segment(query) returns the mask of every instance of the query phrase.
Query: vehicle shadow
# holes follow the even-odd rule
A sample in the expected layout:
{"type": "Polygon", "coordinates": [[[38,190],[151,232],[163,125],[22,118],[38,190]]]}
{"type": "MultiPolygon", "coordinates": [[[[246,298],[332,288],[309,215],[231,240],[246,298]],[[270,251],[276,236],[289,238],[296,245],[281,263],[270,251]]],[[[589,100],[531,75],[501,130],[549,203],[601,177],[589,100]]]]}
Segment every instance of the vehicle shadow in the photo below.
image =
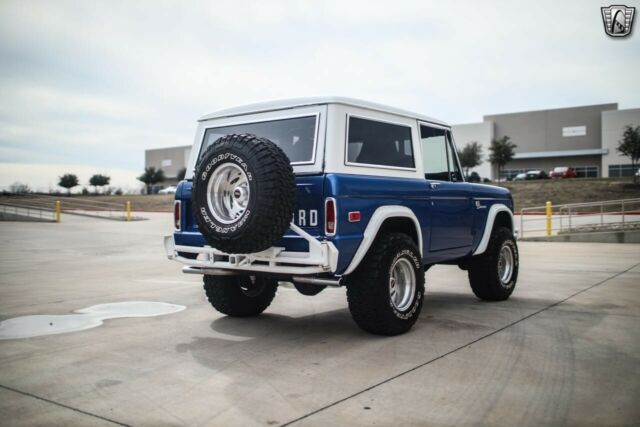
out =
{"type": "Polygon", "coordinates": [[[475,296],[458,293],[433,292],[427,294],[420,317],[412,329],[407,334],[391,337],[373,335],[361,330],[352,319],[348,309],[343,308],[297,317],[274,313],[264,313],[260,316],[243,318],[223,316],[213,320],[209,326],[211,333],[205,336],[193,336],[190,341],[176,345],[176,352],[190,352],[197,361],[212,369],[221,369],[236,354],[246,348],[254,352],[276,351],[281,352],[299,351],[306,347],[312,348],[320,343],[335,346],[347,346],[351,351],[362,345],[391,340],[396,342],[415,341],[436,335],[440,332],[455,330],[456,332],[474,335],[491,332],[556,301],[514,297],[508,301],[496,302],[479,301],[475,296]]]}
{"type": "MultiPolygon", "coordinates": [[[[297,317],[271,313],[252,318],[219,317],[209,324],[209,335],[192,337],[190,341],[176,345],[177,352],[190,354],[197,363],[222,377],[211,382],[224,384],[224,396],[229,405],[256,423],[280,423],[334,400],[336,390],[340,390],[339,397],[349,393],[345,390],[358,390],[474,341],[557,302],[552,300],[518,297],[502,302],[481,302],[471,294],[434,292],[427,294],[420,318],[409,333],[393,337],[374,336],[360,330],[351,319],[348,309],[343,308],[297,317]],[[260,409],[259,400],[276,392],[268,410],[260,409]],[[249,393],[258,400],[246,399],[249,393]]],[[[542,320],[542,326],[524,324],[508,331],[486,356],[500,359],[499,370],[494,373],[493,392],[480,403],[488,410],[497,405],[525,355],[527,339],[537,339],[537,352],[553,363],[536,368],[544,381],[530,390],[538,398],[529,405],[532,411],[539,411],[544,393],[551,393],[561,404],[543,410],[553,414],[553,419],[564,420],[574,392],[574,359],[572,339],[601,320],[601,316],[582,316],[578,322],[554,315],[542,320]],[[558,383],[557,378],[567,379],[558,383]]],[[[222,417],[215,422],[229,421],[222,417]]]]}

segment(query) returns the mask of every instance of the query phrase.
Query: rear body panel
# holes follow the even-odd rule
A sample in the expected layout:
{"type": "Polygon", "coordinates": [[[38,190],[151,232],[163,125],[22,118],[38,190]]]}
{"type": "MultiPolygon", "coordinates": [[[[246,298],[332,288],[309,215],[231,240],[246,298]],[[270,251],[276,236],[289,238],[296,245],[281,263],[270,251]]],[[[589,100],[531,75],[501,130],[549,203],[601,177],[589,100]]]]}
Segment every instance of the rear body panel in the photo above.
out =
{"type": "MultiPolygon", "coordinates": [[[[295,224],[300,226],[305,231],[315,237],[320,238],[324,237],[324,196],[324,174],[306,175],[296,177],[297,194],[296,201],[296,206],[293,219],[295,224]]],[[[203,246],[208,244],[198,229],[191,204],[192,190],[192,181],[185,180],[179,184],[175,199],[181,201],[181,230],[174,233],[175,243],[179,245],[196,246],[203,246]]],[[[281,246],[290,251],[302,252],[308,250],[308,243],[302,238],[290,230],[276,246],[281,246]]]]}
{"type": "MultiPolygon", "coordinates": [[[[435,189],[428,180],[341,174],[322,174],[296,177],[297,203],[294,215],[294,223],[319,240],[330,240],[339,251],[338,265],[335,274],[339,275],[347,269],[363,239],[363,234],[376,209],[388,205],[408,207],[419,220],[422,241],[423,264],[427,265],[461,258],[471,254],[480,242],[490,206],[499,202],[513,208],[509,194],[505,189],[479,184],[457,183],[451,188],[438,181],[435,189]],[[325,218],[324,201],[328,197],[336,198],[337,209],[337,231],[335,236],[326,237],[324,233],[325,218]],[[360,212],[360,221],[349,222],[348,212],[360,212]]],[[[191,207],[191,181],[182,181],[178,187],[175,199],[182,200],[182,230],[174,233],[176,245],[203,246],[207,244],[198,230],[191,207]]],[[[288,251],[303,252],[308,250],[308,243],[290,229],[275,246],[282,246],[288,251]]]]}

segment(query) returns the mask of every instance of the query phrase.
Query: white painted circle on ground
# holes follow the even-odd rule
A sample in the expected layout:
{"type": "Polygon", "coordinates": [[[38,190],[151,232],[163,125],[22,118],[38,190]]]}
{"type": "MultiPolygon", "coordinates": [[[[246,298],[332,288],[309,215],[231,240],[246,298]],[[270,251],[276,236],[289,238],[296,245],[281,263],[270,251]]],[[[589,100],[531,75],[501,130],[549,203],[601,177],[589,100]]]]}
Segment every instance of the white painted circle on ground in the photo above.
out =
{"type": "Polygon", "coordinates": [[[0,339],[13,339],[34,337],[80,331],[100,326],[105,319],[133,317],[149,317],[170,314],[185,310],[185,306],[160,302],[130,301],[125,302],[101,304],[82,309],[76,311],[77,314],[61,315],[37,315],[17,317],[0,322],[0,339]]]}

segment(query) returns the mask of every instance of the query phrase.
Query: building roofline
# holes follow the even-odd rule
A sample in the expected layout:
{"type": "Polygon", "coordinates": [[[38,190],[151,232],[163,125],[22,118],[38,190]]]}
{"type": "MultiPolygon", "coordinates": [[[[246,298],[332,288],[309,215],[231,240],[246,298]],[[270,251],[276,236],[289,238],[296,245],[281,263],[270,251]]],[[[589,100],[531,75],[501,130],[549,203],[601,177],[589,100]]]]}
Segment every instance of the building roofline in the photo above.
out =
{"type": "Polygon", "coordinates": [[[333,104],[339,104],[357,107],[401,116],[446,126],[451,126],[444,121],[410,111],[368,101],[345,97],[329,96],[325,97],[313,97],[286,99],[251,104],[239,106],[221,110],[202,116],[199,121],[237,116],[242,115],[280,110],[289,109],[306,106],[333,104]]]}
{"type": "Polygon", "coordinates": [[[511,115],[532,113],[547,112],[552,112],[564,110],[570,110],[586,108],[601,107],[615,107],[611,109],[603,110],[604,111],[609,111],[618,110],[618,105],[617,101],[612,103],[608,103],[585,105],[573,106],[569,107],[565,107],[546,109],[532,110],[522,111],[503,113],[499,113],[487,114],[483,116],[483,120],[487,120],[489,118],[497,116],[502,116],[511,115]]]}
{"type": "Polygon", "coordinates": [[[493,122],[491,121],[480,121],[478,122],[459,123],[453,124],[452,123],[451,127],[468,126],[491,124],[493,124],[493,122]]]}
{"type": "Polygon", "coordinates": [[[514,160],[529,159],[540,158],[563,157],[590,156],[588,155],[605,155],[609,153],[609,149],[605,148],[596,148],[594,149],[585,149],[567,150],[549,151],[531,152],[515,153],[513,157],[514,160]]]}
{"type": "Polygon", "coordinates": [[[175,145],[177,146],[173,146],[163,147],[153,148],[145,149],[145,152],[150,151],[160,150],[171,149],[181,148],[188,149],[192,148],[192,145],[175,145]]]}
{"type": "Polygon", "coordinates": [[[640,107],[635,107],[637,108],[628,108],[624,109],[610,110],[602,111],[603,114],[607,113],[611,113],[611,114],[619,112],[635,112],[640,110],[640,107]]]}

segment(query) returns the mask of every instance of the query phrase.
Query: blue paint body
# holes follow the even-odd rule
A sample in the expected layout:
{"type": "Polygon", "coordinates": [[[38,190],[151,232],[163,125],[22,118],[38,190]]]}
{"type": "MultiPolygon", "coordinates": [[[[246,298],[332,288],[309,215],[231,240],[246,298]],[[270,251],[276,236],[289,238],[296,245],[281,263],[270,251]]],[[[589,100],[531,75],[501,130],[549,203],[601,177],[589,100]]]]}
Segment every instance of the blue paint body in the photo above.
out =
{"type": "MultiPolygon", "coordinates": [[[[480,243],[490,206],[495,203],[503,204],[513,211],[513,202],[509,191],[498,187],[460,182],[429,181],[425,179],[397,178],[343,174],[297,175],[297,203],[294,219],[296,224],[315,237],[332,241],[339,252],[337,275],[343,273],[349,265],[362,240],[365,229],[376,209],[386,205],[407,206],[419,220],[423,241],[423,263],[427,265],[455,260],[471,254],[480,243]],[[324,202],[327,197],[335,197],[337,206],[337,234],[328,238],[324,234],[324,202]],[[360,211],[361,218],[360,222],[348,222],[349,211],[360,211]],[[317,224],[310,224],[312,210],[317,210],[317,224]],[[437,183],[437,188],[431,188],[431,182],[437,183]],[[478,202],[483,208],[476,207],[478,202]]],[[[201,246],[207,244],[199,232],[191,207],[192,182],[183,180],[177,187],[176,199],[181,201],[181,231],[173,233],[176,245],[201,246]]],[[[308,251],[308,242],[289,230],[276,246],[283,246],[289,251],[308,251]]]]}

